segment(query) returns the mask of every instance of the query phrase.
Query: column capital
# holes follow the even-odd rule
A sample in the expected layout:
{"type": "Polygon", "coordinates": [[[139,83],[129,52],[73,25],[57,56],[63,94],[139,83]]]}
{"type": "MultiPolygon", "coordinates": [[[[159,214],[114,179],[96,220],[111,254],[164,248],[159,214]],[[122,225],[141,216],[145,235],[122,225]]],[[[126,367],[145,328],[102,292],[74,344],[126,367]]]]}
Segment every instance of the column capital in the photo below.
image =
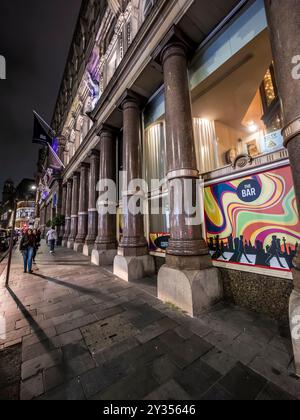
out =
{"type": "Polygon", "coordinates": [[[79,178],[80,176],[80,172],[77,171],[73,173],[72,176],[73,180],[75,178],[79,178]]]}
{"type": "Polygon", "coordinates": [[[146,103],[146,98],[145,98],[132,90],[128,89],[126,89],[126,90],[123,94],[120,99],[117,103],[117,108],[122,111],[125,109],[129,107],[133,107],[137,109],[141,110],[142,106],[146,103]]]}
{"type": "Polygon", "coordinates": [[[90,152],[88,157],[91,158],[96,157],[94,158],[99,158],[100,156],[100,151],[97,149],[92,149],[90,152]]]}
{"type": "Polygon", "coordinates": [[[104,123],[100,125],[97,130],[97,133],[100,138],[104,135],[116,135],[119,131],[117,128],[110,125],[108,124],[104,124],[104,123]]]}
{"type": "Polygon", "coordinates": [[[86,169],[90,168],[90,164],[86,162],[82,162],[80,165],[81,170],[82,169],[86,169]]]}
{"type": "Polygon", "coordinates": [[[196,44],[191,40],[174,24],[169,31],[165,36],[154,52],[152,56],[153,60],[160,64],[162,64],[166,53],[168,52],[172,55],[185,54],[186,57],[196,49],[196,44]]]}

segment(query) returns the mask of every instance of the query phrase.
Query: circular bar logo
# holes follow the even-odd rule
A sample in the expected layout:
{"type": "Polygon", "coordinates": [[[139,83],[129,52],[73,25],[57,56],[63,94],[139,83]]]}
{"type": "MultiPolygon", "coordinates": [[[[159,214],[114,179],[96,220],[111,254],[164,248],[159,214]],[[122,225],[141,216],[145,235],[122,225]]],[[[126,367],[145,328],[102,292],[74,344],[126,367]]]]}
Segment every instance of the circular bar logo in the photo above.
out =
{"type": "Polygon", "coordinates": [[[248,203],[256,201],[260,196],[262,191],[262,190],[261,186],[257,180],[253,179],[248,179],[250,180],[243,181],[239,186],[237,190],[237,194],[240,200],[248,203]]]}
{"type": "Polygon", "coordinates": [[[170,237],[169,235],[165,235],[157,238],[154,242],[155,246],[160,249],[162,250],[166,250],[168,248],[169,244],[170,237]]]}

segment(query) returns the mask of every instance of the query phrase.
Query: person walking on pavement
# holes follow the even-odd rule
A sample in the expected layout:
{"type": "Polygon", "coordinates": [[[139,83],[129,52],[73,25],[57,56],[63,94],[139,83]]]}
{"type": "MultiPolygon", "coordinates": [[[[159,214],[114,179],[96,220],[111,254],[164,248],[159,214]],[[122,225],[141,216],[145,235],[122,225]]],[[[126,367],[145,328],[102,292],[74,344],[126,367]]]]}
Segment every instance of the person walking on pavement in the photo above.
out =
{"type": "Polygon", "coordinates": [[[30,274],[34,273],[33,272],[32,270],[33,256],[36,245],[36,239],[31,229],[28,229],[28,231],[24,233],[20,243],[20,250],[23,256],[24,262],[24,273],[27,273],[27,269],[30,274]]]}
{"type": "Polygon", "coordinates": [[[46,238],[47,236],[47,242],[50,247],[50,254],[54,254],[55,250],[55,244],[57,239],[57,235],[56,231],[53,226],[47,233],[46,238]]]}
{"type": "Polygon", "coordinates": [[[36,229],[33,230],[33,235],[34,235],[36,240],[36,244],[33,254],[33,264],[36,264],[35,257],[36,259],[37,252],[40,246],[41,236],[39,233],[40,232],[36,229]]]}

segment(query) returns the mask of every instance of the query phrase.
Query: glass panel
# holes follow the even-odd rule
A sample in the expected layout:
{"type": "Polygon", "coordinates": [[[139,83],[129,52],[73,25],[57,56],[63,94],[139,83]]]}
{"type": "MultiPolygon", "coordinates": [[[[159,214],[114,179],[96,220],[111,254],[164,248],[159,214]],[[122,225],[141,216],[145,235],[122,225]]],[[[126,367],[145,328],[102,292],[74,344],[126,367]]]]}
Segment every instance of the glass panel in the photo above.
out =
{"type": "Polygon", "coordinates": [[[151,252],[161,253],[165,252],[168,246],[170,234],[169,211],[169,203],[168,194],[164,194],[162,197],[150,200],[149,203],[150,212],[149,219],[149,248],[151,252]],[[151,214],[155,208],[154,212],[159,214],[151,214]]]}
{"type": "Polygon", "coordinates": [[[149,189],[151,189],[151,184],[152,180],[161,180],[165,178],[166,174],[166,143],[164,123],[160,122],[153,125],[145,130],[144,143],[144,176],[147,183],[148,183],[149,189]]]}
{"type": "Polygon", "coordinates": [[[194,123],[195,145],[197,161],[198,169],[201,173],[211,171],[215,169],[219,166],[218,148],[217,137],[215,127],[215,122],[204,119],[198,118],[194,118],[194,123]]]}
{"type": "Polygon", "coordinates": [[[197,157],[200,173],[209,172],[227,165],[235,166],[238,158],[246,155],[250,158],[255,158],[263,154],[275,152],[283,147],[283,139],[281,134],[282,124],[282,118],[272,62],[272,55],[270,43],[267,31],[265,31],[248,44],[207,79],[198,85],[192,93],[194,98],[193,105],[193,114],[195,118],[195,136],[197,157]]]}
{"type": "Polygon", "coordinates": [[[150,224],[150,233],[165,233],[169,232],[170,227],[169,222],[169,202],[168,195],[153,199],[149,201],[149,210],[150,216],[149,214],[150,224]],[[152,214],[154,213],[160,213],[158,214],[152,214]]]}

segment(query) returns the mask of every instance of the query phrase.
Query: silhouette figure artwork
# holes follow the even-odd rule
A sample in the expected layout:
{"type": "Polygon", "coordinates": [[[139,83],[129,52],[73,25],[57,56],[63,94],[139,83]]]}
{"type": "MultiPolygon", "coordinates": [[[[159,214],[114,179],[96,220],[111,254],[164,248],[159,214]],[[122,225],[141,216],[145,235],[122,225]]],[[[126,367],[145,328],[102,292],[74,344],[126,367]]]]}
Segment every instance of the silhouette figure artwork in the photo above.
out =
{"type": "Polygon", "coordinates": [[[235,263],[246,264],[272,268],[290,269],[294,268],[293,260],[296,256],[299,244],[295,244],[294,248],[290,245],[285,237],[281,239],[273,234],[271,243],[264,246],[263,242],[259,240],[256,241],[254,246],[250,240],[245,239],[243,235],[235,238],[231,235],[225,239],[221,239],[219,235],[208,238],[208,245],[213,259],[235,263]],[[274,263],[274,258],[277,264],[274,263]],[[252,258],[254,255],[255,259],[252,258]]]}

